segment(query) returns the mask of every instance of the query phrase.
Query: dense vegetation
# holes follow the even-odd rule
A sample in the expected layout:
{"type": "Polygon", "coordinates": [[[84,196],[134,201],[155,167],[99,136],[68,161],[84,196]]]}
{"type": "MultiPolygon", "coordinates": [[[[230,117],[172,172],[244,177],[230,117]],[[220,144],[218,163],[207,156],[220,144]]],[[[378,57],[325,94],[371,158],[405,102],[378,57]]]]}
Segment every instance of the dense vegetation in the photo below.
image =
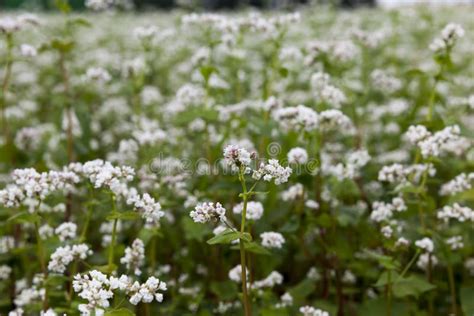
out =
{"type": "MultiPolygon", "coordinates": [[[[338,12],[316,7],[297,14],[243,12],[229,15],[171,13],[134,15],[109,12],[69,15],[67,2],[57,1],[62,14],[46,15],[16,14],[0,16],[0,173],[0,315],[263,315],[366,315],[474,315],[474,286],[473,135],[474,117],[473,10],[469,7],[447,9],[409,8],[393,11],[374,10],[338,12]]],[[[90,0],[86,5],[97,10],[108,9],[108,1],[90,0]]]]}

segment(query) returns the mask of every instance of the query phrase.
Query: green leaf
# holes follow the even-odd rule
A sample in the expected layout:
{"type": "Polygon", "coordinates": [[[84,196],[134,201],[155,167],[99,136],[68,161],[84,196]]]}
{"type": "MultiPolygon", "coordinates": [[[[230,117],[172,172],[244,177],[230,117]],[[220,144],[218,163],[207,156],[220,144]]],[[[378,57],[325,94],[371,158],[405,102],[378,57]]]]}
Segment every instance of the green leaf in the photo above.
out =
{"type": "Polygon", "coordinates": [[[248,241],[252,241],[251,235],[248,233],[242,233],[228,229],[226,229],[226,230],[210,239],[206,242],[209,244],[228,244],[235,240],[240,239],[248,241]]]}
{"type": "Polygon", "coordinates": [[[393,286],[393,292],[396,297],[402,298],[408,296],[413,296],[417,298],[420,294],[431,290],[435,288],[434,285],[426,281],[420,277],[413,275],[407,278],[402,278],[398,280],[393,286]]]}
{"type": "Polygon", "coordinates": [[[460,298],[462,310],[463,311],[465,315],[474,315],[474,299],[473,301],[474,295],[474,286],[470,286],[472,287],[465,287],[460,289],[460,298]]]}
{"type": "Polygon", "coordinates": [[[134,316],[135,314],[131,311],[129,309],[123,308],[113,310],[105,312],[105,316],[134,316]]]}
{"type": "Polygon", "coordinates": [[[113,220],[117,219],[124,220],[135,220],[140,218],[140,216],[137,212],[133,211],[127,211],[125,212],[113,212],[109,214],[106,218],[108,220],[113,220]]]}
{"type": "Polygon", "coordinates": [[[266,255],[270,255],[271,253],[270,251],[259,244],[258,243],[245,241],[244,244],[244,249],[249,252],[251,252],[257,254],[266,255]]]}
{"type": "Polygon", "coordinates": [[[289,292],[292,296],[296,305],[300,305],[305,302],[306,297],[315,291],[316,281],[306,278],[295,286],[289,290],[289,292]]]}
{"type": "Polygon", "coordinates": [[[95,269],[99,271],[104,273],[109,274],[117,270],[117,266],[114,264],[113,263],[110,267],[109,265],[96,266],[92,268],[95,269]]]}
{"type": "Polygon", "coordinates": [[[231,300],[236,298],[238,294],[238,290],[236,284],[236,283],[229,281],[224,281],[222,282],[212,282],[210,286],[211,291],[220,299],[223,300],[231,300]]]}
{"type": "Polygon", "coordinates": [[[42,219],[41,218],[38,214],[34,214],[30,213],[27,211],[23,211],[12,216],[7,219],[7,222],[27,223],[31,223],[38,222],[42,219]]]}
{"type": "Polygon", "coordinates": [[[367,251],[364,251],[369,257],[376,260],[380,265],[389,270],[394,270],[399,268],[400,266],[399,262],[397,261],[393,258],[389,256],[379,254],[375,252],[369,250],[365,250],[367,251]]]}
{"type": "Polygon", "coordinates": [[[55,0],[54,2],[57,9],[61,11],[61,12],[66,14],[70,12],[71,10],[71,8],[67,0],[55,0]]]}

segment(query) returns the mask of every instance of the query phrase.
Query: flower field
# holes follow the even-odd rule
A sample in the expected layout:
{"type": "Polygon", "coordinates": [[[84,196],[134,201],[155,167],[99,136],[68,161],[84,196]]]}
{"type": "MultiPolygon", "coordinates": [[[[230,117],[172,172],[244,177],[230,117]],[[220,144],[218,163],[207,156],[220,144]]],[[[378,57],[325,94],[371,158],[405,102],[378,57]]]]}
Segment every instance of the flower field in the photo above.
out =
{"type": "Polygon", "coordinates": [[[338,11],[323,7],[307,7],[297,12],[190,13],[179,11],[134,14],[107,10],[108,1],[89,0],[86,4],[92,11],[71,14],[67,2],[57,1],[58,14],[0,13],[0,315],[207,316],[211,315],[312,316],[397,316],[474,315],[474,39],[474,7],[378,9],[338,11]]]}

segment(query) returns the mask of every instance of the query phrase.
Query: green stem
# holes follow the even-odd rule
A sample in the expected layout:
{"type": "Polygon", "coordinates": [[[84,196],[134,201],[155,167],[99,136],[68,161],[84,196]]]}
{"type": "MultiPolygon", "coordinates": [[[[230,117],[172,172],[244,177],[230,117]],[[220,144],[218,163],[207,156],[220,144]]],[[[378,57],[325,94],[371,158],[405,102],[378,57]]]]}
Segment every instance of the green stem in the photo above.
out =
{"type": "MultiPolygon", "coordinates": [[[[118,218],[115,218],[113,224],[112,237],[110,245],[109,252],[108,264],[109,270],[113,270],[112,269],[114,262],[114,253],[116,238],[116,234],[117,228],[118,218]]],[[[115,194],[112,193],[112,205],[113,213],[116,213],[116,209],[115,194]]]]}
{"type": "MultiPolygon", "coordinates": [[[[48,272],[46,264],[46,259],[45,255],[43,242],[39,231],[39,222],[37,219],[34,223],[35,230],[37,243],[37,250],[38,256],[40,263],[41,269],[44,276],[44,281],[45,293],[43,303],[43,309],[45,312],[48,308],[48,289],[46,281],[48,276],[48,272]]],[[[39,201],[37,209],[39,209],[39,207],[41,203],[41,201],[39,201]]]]}
{"type": "MultiPolygon", "coordinates": [[[[243,239],[239,241],[240,246],[241,271],[242,284],[242,288],[245,316],[251,316],[251,309],[248,294],[247,283],[246,256],[243,239]]],[[[245,231],[247,204],[248,194],[246,185],[244,177],[244,172],[242,169],[239,174],[239,180],[241,181],[243,192],[243,208],[241,216],[241,225],[240,232],[243,234],[245,231]]]]}
{"type": "Polygon", "coordinates": [[[421,251],[417,250],[414,255],[410,261],[406,266],[402,272],[397,279],[397,281],[404,277],[404,276],[408,271],[415,261],[420,253],[420,252],[421,251]]]}
{"type": "Polygon", "coordinates": [[[453,266],[449,263],[447,266],[448,276],[450,290],[451,298],[451,311],[452,315],[456,316],[457,314],[456,294],[456,290],[455,285],[454,275],[452,267],[453,266]]]}

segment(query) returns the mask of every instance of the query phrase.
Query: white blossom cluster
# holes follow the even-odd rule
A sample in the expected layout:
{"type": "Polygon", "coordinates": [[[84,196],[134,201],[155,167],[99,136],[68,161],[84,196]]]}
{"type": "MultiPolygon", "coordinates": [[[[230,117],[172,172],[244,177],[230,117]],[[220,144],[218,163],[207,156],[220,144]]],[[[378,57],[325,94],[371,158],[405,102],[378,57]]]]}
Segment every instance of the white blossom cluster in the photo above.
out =
{"type": "Polygon", "coordinates": [[[226,163],[235,171],[240,170],[238,169],[243,168],[247,173],[251,162],[255,157],[255,155],[248,152],[245,148],[234,145],[230,145],[225,148],[223,154],[226,163]]]}
{"type": "Polygon", "coordinates": [[[39,18],[35,15],[28,13],[26,14],[21,14],[16,17],[4,16],[0,18],[0,33],[9,34],[19,31],[29,25],[36,25],[40,24],[39,18]]]}
{"type": "Polygon", "coordinates": [[[342,104],[346,102],[347,98],[342,91],[329,83],[330,77],[327,73],[318,72],[313,74],[311,78],[311,84],[317,100],[321,102],[325,103],[335,108],[340,108],[342,104]]]}
{"type": "Polygon", "coordinates": [[[137,238],[133,242],[131,246],[126,248],[124,256],[119,261],[126,266],[127,270],[132,271],[135,275],[139,276],[143,272],[139,269],[144,265],[145,255],[145,249],[144,244],[142,240],[137,238]]]}
{"type": "Polygon", "coordinates": [[[403,199],[399,197],[393,198],[391,203],[387,203],[378,201],[374,202],[372,206],[372,212],[370,215],[370,219],[376,222],[380,222],[389,220],[393,217],[393,212],[402,212],[407,210],[406,204],[403,199]]]}
{"type": "Polygon", "coordinates": [[[280,273],[276,271],[272,271],[265,279],[255,281],[252,285],[252,289],[272,288],[276,285],[282,284],[283,282],[283,277],[280,273]]]}
{"type": "Polygon", "coordinates": [[[446,222],[447,222],[451,219],[454,219],[460,222],[470,222],[468,221],[474,222],[474,210],[466,206],[462,206],[458,203],[454,203],[452,206],[448,205],[443,207],[443,209],[438,211],[437,215],[438,219],[440,219],[446,222]]]}
{"type": "Polygon", "coordinates": [[[290,150],[287,155],[288,161],[291,164],[305,164],[308,160],[308,155],[307,151],[303,148],[299,147],[295,147],[290,150]]]}
{"type": "Polygon", "coordinates": [[[278,249],[282,248],[283,244],[285,243],[285,239],[282,234],[281,234],[277,232],[265,232],[260,234],[261,239],[262,239],[261,243],[263,247],[270,248],[278,248],[278,249]]]}
{"type": "Polygon", "coordinates": [[[299,198],[304,197],[305,194],[304,187],[301,183],[297,183],[291,186],[286,190],[281,193],[281,197],[283,201],[293,201],[299,198]]]}
{"type": "Polygon", "coordinates": [[[460,174],[450,181],[442,185],[439,192],[442,196],[454,195],[461,192],[469,190],[472,188],[472,183],[471,183],[474,179],[474,173],[462,173],[460,174]]]}
{"type": "Polygon", "coordinates": [[[224,207],[219,202],[215,203],[211,202],[205,202],[197,205],[194,210],[190,212],[190,216],[194,222],[199,223],[215,222],[222,221],[226,221],[226,214],[225,216],[226,211],[224,207]]]}
{"type": "Polygon", "coordinates": [[[71,222],[65,222],[61,224],[53,231],[59,237],[60,241],[65,241],[69,239],[74,239],[76,236],[77,226],[75,223],[71,222]]]}
{"type": "MultiPolygon", "coordinates": [[[[262,203],[257,201],[249,201],[247,204],[246,215],[246,219],[249,220],[259,220],[263,215],[264,209],[262,203]]],[[[233,213],[236,214],[241,214],[243,210],[243,202],[236,204],[233,208],[233,213]]]]}
{"type": "Polygon", "coordinates": [[[429,238],[427,237],[425,237],[421,239],[416,241],[415,244],[418,248],[422,249],[429,253],[432,253],[434,250],[434,245],[433,241],[429,238]]]}
{"type": "Polygon", "coordinates": [[[407,166],[402,165],[395,162],[394,164],[382,167],[378,174],[378,180],[383,182],[394,183],[399,183],[403,185],[407,184],[408,182],[417,183],[419,182],[424,174],[428,176],[432,177],[436,174],[436,170],[433,164],[429,163],[425,164],[415,164],[407,166]]]}
{"type": "Polygon", "coordinates": [[[58,247],[51,256],[50,260],[48,264],[48,270],[52,272],[59,273],[61,274],[65,272],[66,268],[70,263],[76,259],[84,260],[93,253],[86,244],[78,244],[76,245],[67,245],[63,247],[58,247]]]}
{"type": "Polygon", "coordinates": [[[147,193],[142,194],[144,195],[139,195],[133,187],[128,193],[126,200],[127,205],[133,205],[134,209],[141,214],[142,218],[144,218],[147,223],[154,224],[158,222],[166,214],[162,210],[160,202],[158,202],[151,196],[147,193]]]}
{"type": "Polygon", "coordinates": [[[407,132],[406,136],[411,143],[416,144],[419,148],[423,157],[428,157],[432,156],[437,157],[446,152],[452,152],[456,153],[460,152],[459,148],[455,148],[460,146],[464,148],[464,143],[470,143],[467,139],[460,137],[460,129],[458,125],[449,126],[433,134],[420,124],[416,126],[410,126],[407,132]]]}
{"type": "Polygon", "coordinates": [[[262,179],[268,182],[273,180],[275,184],[279,185],[288,181],[288,179],[292,172],[292,169],[288,167],[284,167],[279,164],[278,160],[274,159],[269,159],[267,164],[262,162],[257,170],[254,170],[252,175],[253,179],[258,180],[262,179]]]}
{"type": "Polygon", "coordinates": [[[137,281],[133,282],[128,276],[122,274],[119,278],[112,276],[110,277],[96,270],[93,270],[84,275],[78,274],[74,276],[73,287],[80,297],[88,301],[88,304],[80,304],[78,308],[82,315],[104,315],[105,309],[110,306],[109,300],[113,298],[115,290],[119,290],[125,293],[129,298],[131,304],[136,305],[140,302],[146,303],[150,303],[154,300],[161,303],[163,300],[163,294],[158,291],[167,291],[167,284],[152,276],[148,278],[146,282],[141,284],[137,281]]]}
{"type": "Polygon", "coordinates": [[[464,248],[463,237],[461,236],[455,236],[451,237],[446,240],[446,244],[450,246],[451,250],[456,250],[464,248]]]}
{"type": "Polygon", "coordinates": [[[445,26],[441,32],[441,36],[433,40],[429,47],[433,52],[438,53],[444,52],[445,50],[449,49],[454,46],[458,39],[463,37],[465,33],[464,29],[458,24],[454,23],[450,23],[445,26]]]}
{"type": "Polygon", "coordinates": [[[300,307],[299,312],[304,316],[329,316],[329,313],[320,309],[317,309],[311,306],[302,306],[304,307],[300,307]]]}

